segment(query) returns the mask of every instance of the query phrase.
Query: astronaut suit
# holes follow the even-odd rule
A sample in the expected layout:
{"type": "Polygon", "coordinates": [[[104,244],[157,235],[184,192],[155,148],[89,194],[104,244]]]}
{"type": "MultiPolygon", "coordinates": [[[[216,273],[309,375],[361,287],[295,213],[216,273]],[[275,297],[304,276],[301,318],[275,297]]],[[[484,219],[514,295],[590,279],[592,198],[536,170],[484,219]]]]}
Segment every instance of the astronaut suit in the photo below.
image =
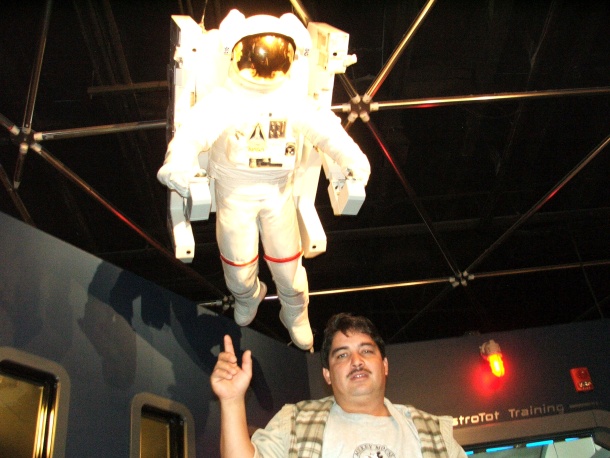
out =
{"type": "Polygon", "coordinates": [[[233,9],[219,27],[223,50],[231,60],[225,82],[197,101],[169,144],[164,164],[158,172],[158,180],[186,198],[189,194],[189,183],[200,170],[197,160],[199,153],[208,154],[208,177],[214,181],[216,205],[216,233],[226,284],[235,299],[234,318],[240,327],[250,324],[267,292],[267,286],[258,279],[259,235],[262,242],[265,260],[272,274],[281,306],[280,318],[295,345],[304,350],[313,347],[313,337],[308,317],[308,280],[302,261],[302,252],[295,204],[292,192],[295,168],[299,166],[299,150],[303,137],[332,158],[351,178],[367,182],[370,172],[369,160],[342,127],[339,118],[329,109],[319,109],[307,95],[307,54],[312,44],[307,30],[293,14],[287,13],[279,18],[265,15],[247,17],[233,9]]]}

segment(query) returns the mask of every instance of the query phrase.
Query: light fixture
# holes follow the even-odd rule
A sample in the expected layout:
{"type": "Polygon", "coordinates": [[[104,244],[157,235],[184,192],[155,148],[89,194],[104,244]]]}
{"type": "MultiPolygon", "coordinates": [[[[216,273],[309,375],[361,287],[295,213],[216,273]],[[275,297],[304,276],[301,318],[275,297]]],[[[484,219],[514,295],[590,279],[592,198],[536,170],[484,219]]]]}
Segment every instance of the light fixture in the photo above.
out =
{"type": "Polygon", "coordinates": [[[485,360],[489,362],[490,368],[493,374],[497,377],[503,377],[505,373],[504,362],[503,364],[502,353],[499,344],[492,339],[485,343],[480,346],[480,351],[481,355],[485,360]]]}

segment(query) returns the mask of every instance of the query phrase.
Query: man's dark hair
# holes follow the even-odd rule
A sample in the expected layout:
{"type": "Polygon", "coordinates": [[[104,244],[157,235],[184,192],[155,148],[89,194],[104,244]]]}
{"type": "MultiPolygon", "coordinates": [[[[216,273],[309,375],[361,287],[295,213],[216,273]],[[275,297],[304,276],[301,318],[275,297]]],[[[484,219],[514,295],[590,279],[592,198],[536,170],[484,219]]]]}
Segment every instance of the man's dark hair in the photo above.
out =
{"type": "Polygon", "coordinates": [[[322,362],[322,366],[327,369],[329,368],[329,355],[334,337],[337,332],[341,332],[345,335],[351,332],[363,333],[369,335],[379,349],[382,357],[385,358],[385,344],[377,328],[368,318],[361,316],[357,316],[347,313],[334,314],[328,321],[324,333],[324,337],[320,354],[322,362]]]}

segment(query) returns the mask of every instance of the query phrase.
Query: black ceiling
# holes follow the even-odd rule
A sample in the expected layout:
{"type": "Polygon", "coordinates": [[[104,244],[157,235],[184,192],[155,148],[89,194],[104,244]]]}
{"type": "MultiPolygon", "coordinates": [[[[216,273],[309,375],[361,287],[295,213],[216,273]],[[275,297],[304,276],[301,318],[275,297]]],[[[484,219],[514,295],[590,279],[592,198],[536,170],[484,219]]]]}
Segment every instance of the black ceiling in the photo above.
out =
{"type": "MultiPolygon", "coordinates": [[[[327,22],[350,33],[350,50],[359,61],[348,69],[345,87],[336,83],[335,104],[348,102],[349,87],[364,95],[405,36],[404,51],[374,97],[375,102],[401,101],[394,110],[383,104],[367,124],[358,120],[349,129],[370,159],[373,168],[365,203],[358,216],[333,216],[322,179],[316,204],[329,241],[326,254],[305,261],[311,291],[310,320],[318,336],[331,313],[347,310],[372,317],[389,343],[412,341],[602,318],[610,309],[610,146],[610,6],[609,2],[503,0],[455,1],[438,0],[424,16],[423,9],[432,3],[419,0],[385,1],[302,1],[312,20],[327,22]],[[420,16],[423,20],[413,36],[406,35],[420,16]]],[[[171,244],[166,227],[166,189],[155,180],[167,146],[164,124],[168,100],[166,82],[171,14],[191,14],[199,22],[204,2],[78,0],[51,4],[48,35],[44,31],[45,4],[25,1],[3,11],[0,21],[0,119],[4,127],[0,136],[0,210],[206,306],[222,298],[225,290],[212,221],[195,223],[196,257],[191,265],[181,265],[168,255],[171,244]],[[9,134],[11,122],[39,133],[70,131],[74,128],[139,123],[137,130],[41,141],[18,162],[20,140],[33,145],[31,136],[9,134]],[[15,173],[22,179],[17,190],[12,186],[15,173]],[[125,92],[126,84],[140,84],[125,92]]],[[[290,1],[214,1],[208,4],[204,25],[213,29],[233,6],[246,14],[291,12],[290,1]]],[[[252,327],[282,342],[290,339],[278,319],[279,304],[273,298],[264,303],[252,327]]],[[[267,269],[261,264],[261,275],[271,285],[267,269]]],[[[210,307],[230,316],[232,310],[210,307]]]]}

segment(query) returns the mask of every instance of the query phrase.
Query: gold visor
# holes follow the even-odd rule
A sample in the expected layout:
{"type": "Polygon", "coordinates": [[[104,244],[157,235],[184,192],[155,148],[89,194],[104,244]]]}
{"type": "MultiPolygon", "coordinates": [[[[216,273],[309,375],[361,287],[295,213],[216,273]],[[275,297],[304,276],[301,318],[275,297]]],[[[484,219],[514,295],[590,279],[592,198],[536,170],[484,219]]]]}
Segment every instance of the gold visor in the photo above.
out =
{"type": "Polygon", "coordinates": [[[293,41],[288,37],[282,35],[272,34],[258,34],[244,37],[233,48],[232,65],[234,65],[241,76],[250,81],[258,83],[276,83],[282,81],[287,75],[293,61],[295,52],[295,46],[293,41]]]}

